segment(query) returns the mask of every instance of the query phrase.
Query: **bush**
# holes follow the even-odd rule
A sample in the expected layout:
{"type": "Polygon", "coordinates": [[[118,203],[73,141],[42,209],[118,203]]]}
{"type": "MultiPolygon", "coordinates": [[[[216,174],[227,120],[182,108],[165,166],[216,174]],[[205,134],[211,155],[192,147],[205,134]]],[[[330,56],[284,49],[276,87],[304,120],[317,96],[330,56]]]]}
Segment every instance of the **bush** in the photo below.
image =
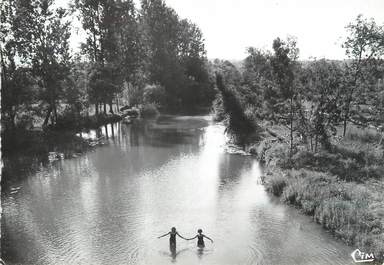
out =
{"type": "Polygon", "coordinates": [[[157,110],[157,105],[152,103],[148,103],[141,106],[140,105],[139,111],[140,109],[140,116],[144,118],[148,118],[157,116],[159,113],[158,108],[157,110]]]}
{"type": "Polygon", "coordinates": [[[213,112],[214,115],[213,116],[214,121],[220,122],[226,119],[226,114],[224,110],[222,98],[221,94],[217,94],[212,104],[213,112]]]}
{"type": "Polygon", "coordinates": [[[63,113],[58,115],[57,124],[56,122],[55,129],[67,130],[65,129],[73,129],[80,128],[82,124],[82,117],[80,117],[78,112],[76,112],[73,108],[69,107],[66,107],[63,113]]]}
{"type": "MultiPolygon", "coordinates": [[[[292,156],[292,168],[299,169],[303,168],[315,170],[321,172],[327,172],[333,175],[335,175],[344,180],[351,181],[361,181],[368,178],[379,178],[384,175],[384,167],[382,162],[382,158],[371,152],[372,151],[363,150],[356,148],[358,150],[353,150],[343,147],[335,146],[332,153],[326,151],[322,151],[315,153],[304,150],[300,150],[292,156]]],[[[283,162],[280,155],[284,152],[275,152],[278,154],[276,158],[283,162]]]]}
{"type": "Polygon", "coordinates": [[[362,142],[363,143],[379,143],[380,140],[382,136],[379,132],[374,129],[367,128],[363,129],[360,129],[355,127],[351,127],[347,132],[345,138],[346,140],[362,142]]]}
{"type": "Polygon", "coordinates": [[[144,88],[143,96],[143,100],[145,104],[150,104],[163,105],[165,100],[166,94],[164,87],[160,85],[153,84],[151,85],[146,85],[144,88]]]}
{"type": "Polygon", "coordinates": [[[283,143],[275,143],[277,144],[272,144],[272,146],[266,150],[265,149],[264,155],[264,159],[266,164],[271,166],[275,166],[283,168],[289,168],[291,167],[291,163],[289,157],[289,148],[287,144],[283,143]]]}
{"type": "Polygon", "coordinates": [[[24,114],[18,119],[16,127],[19,129],[28,130],[32,128],[33,128],[34,118],[29,114],[24,114]]]}
{"type": "Polygon", "coordinates": [[[266,183],[265,184],[267,190],[276,196],[280,196],[283,192],[283,191],[287,184],[286,181],[286,177],[281,174],[283,173],[280,172],[278,173],[274,173],[273,175],[269,175],[269,176],[266,183]]]}

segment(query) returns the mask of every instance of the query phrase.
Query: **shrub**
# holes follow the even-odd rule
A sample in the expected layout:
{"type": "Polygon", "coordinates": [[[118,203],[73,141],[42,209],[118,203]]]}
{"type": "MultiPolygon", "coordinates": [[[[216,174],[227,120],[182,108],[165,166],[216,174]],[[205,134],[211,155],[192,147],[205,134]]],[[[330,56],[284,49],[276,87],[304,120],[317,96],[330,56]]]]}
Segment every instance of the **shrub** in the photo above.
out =
{"type": "Polygon", "coordinates": [[[28,114],[23,114],[19,119],[16,127],[20,129],[28,130],[32,128],[33,128],[34,119],[33,116],[32,116],[28,114]]]}
{"type": "MultiPolygon", "coordinates": [[[[351,181],[361,181],[368,178],[379,178],[384,175],[384,167],[382,162],[382,158],[378,156],[370,151],[358,149],[354,151],[344,147],[335,146],[332,153],[325,151],[321,151],[317,153],[313,153],[305,150],[300,150],[292,156],[292,164],[293,168],[298,169],[305,168],[315,170],[321,172],[328,172],[332,175],[335,175],[344,180],[351,181]]],[[[276,157],[281,161],[282,152],[276,157]]]]}
{"type": "Polygon", "coordinates": [[[64,112],[59,115],[58,116],[57,122],[55,126],[55,129],[61,129],[61,130],[78,128],[81,127],[81,118],[77,112],[72,108],[70,107],[66,107],[64,111],[64,112]]]}
{"type": "Polygon", "coordinates": [[[140,105],[139,111],[140,109],[140,116],[144,118],[148,118],[157,116],[159,113],[158,108],[157,110],[157,105],[153,103],[148,103],[141,106],[140,105]]]}
{"type": "Polygon", "coordinates": [[[144,88],[143,96],[143,100],[145,104],[152,104],[161,105],[164,103],[166,94],[164,87],[160,85],[154,84],[150,85],[146,85],[144,88]]]}
{"type": "Polygon", "coordinates": [[[279,143],[274,145],[271,148],[266,151],[265,155],[267,160],[272,161],[275,165],[284,169],[292,167],[291,166],[291,162],[289,154],[289,146],[283,143],[279,143]]]}
{"type": "Polygon", "coordinates": [[[220,122],[226,119],[226,114],[224,110],[222,98],[221,94],[217,94],[212,104],[213,116],[214,121],[220,122]]]}
{"type": "Polygon", "coordinates": [[[283,191],[287,184],[286,181],[286,177],[285,177],[281,174],[275,174],[277,173],[274,174],[269,176],[266,183],[265,184],[267,190],[276,196],[280,196],[283,192],[283,191]]]}
{"type": "Polygon", "coordinates": [[[355,127],[351,127],[347,132],[345,138],[346,140],[362,142],[363,143],[378,143],[380,140],[382,136],[379,132],[374,129],[364,128],[366,129],[360,129],[355,127]]]}

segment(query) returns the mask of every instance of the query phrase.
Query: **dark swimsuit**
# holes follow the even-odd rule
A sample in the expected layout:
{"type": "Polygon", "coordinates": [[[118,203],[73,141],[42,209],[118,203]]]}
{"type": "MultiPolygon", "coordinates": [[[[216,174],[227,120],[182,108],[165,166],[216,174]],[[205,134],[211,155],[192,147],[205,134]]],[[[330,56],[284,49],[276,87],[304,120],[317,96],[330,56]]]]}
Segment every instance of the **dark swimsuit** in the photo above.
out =
{"type": "Polygon", "coordinates": [[[198,240],[197,245],[199,247],[205,247],[205,244],[203,239],[203,235],[197,235],[198,240]]]}
{"type": "Polygon", "coordinates": [[[176,245],[176,233],[172,234],[171,232],[170,237],[170,239],[169,240],[171,245],[176,245]]]}

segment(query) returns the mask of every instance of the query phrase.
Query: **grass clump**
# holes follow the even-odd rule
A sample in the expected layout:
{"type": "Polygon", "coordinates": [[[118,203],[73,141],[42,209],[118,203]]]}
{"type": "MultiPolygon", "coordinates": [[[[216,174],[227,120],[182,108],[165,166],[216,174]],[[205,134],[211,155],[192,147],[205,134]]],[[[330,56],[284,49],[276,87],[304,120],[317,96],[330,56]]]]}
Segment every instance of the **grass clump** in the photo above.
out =
{"type": "Polygon", "coordinates": [[[270,176],[266,179],[266,189],[275,195],[281,196],[282,201],[300,208],[304,213],[312,216],[315,221],[334,234],[348,244],[357,246],[363,249],[368,249],[374,252],[376,256],[382,257],[383,251],[384,223],[383,219],[384,209],[383,204],[384,196],[380,188],[375,189],[370,188],[363,184],[341,180],[335,176],[328,173],[321,172],[305,169],[293,170],[285,170],[284,173],[279,170],[275,173],[269,172],[270,176]]]}
{"type": "Polygon", "coordinates": [[[270,192],[276,196],[280,196],[283,192],[287,184],[286,179],[286,177],[282,175],[284,173],[280,172],[279,174],[274,174],[269,176],[268,178],[268,182],[265,183],[266,189],[270,192]]]}

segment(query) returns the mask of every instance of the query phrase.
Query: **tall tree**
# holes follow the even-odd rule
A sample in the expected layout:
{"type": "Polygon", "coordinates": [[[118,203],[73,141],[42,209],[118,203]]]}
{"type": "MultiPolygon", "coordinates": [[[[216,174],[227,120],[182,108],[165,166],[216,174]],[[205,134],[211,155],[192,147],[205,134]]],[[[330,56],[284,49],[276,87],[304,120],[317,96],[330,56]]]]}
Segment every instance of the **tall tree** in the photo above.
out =
{"type": "Polygon", "coordinates": [[[228,116],[226,121],[227,129],[226,129],[231,135],[235,137],[236,141],[241,144],[246,142],[247,138],[258,133],[258,126],[255,121],[251,119],[245,115],[243,106],[242,106],[241,102],[233,89],[227,87],[224,83],[222,75],[218,72],[216,75],[216,85],[222,96],[222,99],[224,111],[228,116]]]}
{"type": "Polygon", "coordinates": [[[206,57],[206,51],[205,49],[203,35],[200,29],[193,23],[185,19],[180,21],[180,34],[178,55],[180,59],[181,64],[184,69],[184,73],[186,76],[186,83],[181,95],[182,104],[190,107],[198,105],[206,105],[211,103],[214,95],[213,86],[209,81],[208,64],[206,57]]]}
{"type": "Polygon", "coordinates": [[[290,133],[290,155],[292,156],[294,144],[294,126],[295,112],[297,108],[297,103],[296,98],[298,91],[294,85],[295,77],[295,68],[298,67],[297,60],[299,51],[296,45],[296,40],[293,38],[288,38],[287,42],[282,41],[279,37],[273,41],[273,46],[274,54],[272,58],[271,63],[275,79],[280,89],[280,93],[281,99],[286,102],[281,102],[283,107],[281,111],[283,114],[284,112],[285,103],[288,103],[288,117],[282,117],[288,121],[290,133]]]}
{"type": "Polygon", "coordinates": [[[120,69],[121,82],[124,82],[124,85],[120,85],[116,93],[121,94],[124,87],[129,93],[129,99],[130,103],[136,103],[141,102],[144,85],[147,78],[144,69],[145,54],[139,21],[139,14],[135,7],[133,0],[129,0],[127,1],[117,1],[117,18],[116,23],[118,47],[118,53],[119,57],[117,61],[120,69]]]}
{"type": "Polygon", "coordinates": [[[141,22],[144,32],[144,38],[147,49],[147,70],[149,74],[150,81],[154,83],[158,83],[164,87],[167,95],[166,101],[169,106],[179,107],[181,102],[179,100],[180,96],[180,92],[179,88],[183,86],[184,80],[183,70],[178,59],[179,20],[178,16],[174,10],[166,6],[163,0],[142,0],[141,18],[141,22]]]}
{"type": "Polygon", "coordinates": [[[90,89],[97,88],[99,90],[91,92],[97,113],[99,103],[104,103],[104,110],[106,113],[106,104],[110,104],[110,112],[113,112],[112,106],[112,102],[116,95],[120,93],[123,87],[123,80],[131,84],[135,82],[140,65],[141,45],[139,30],[137,13],[133,1],[111,0],[96,1],[86,0],[76,0],[74,6],[79,12],[83,27],[87,34],[87,41],[83,45],[83,51],[88,55],[94,65],[94,72],[98,73],[92,77],[94,83],[96,77],[105,84],[104,88],[94,84],[90,85],[90,89]],[[108,84],[104,83],[109,80],[114,82],[108,84]]]}
{"type": "Polygon", "coordinates": [[[78,10],[80,19],[83,27],[87,35],[86,42],[82,44],[82,49],[84,53],[88,55],[93,65],[90,81],[94,83],[89,85],[90,90],[96,89],[94,91],[90,91],[91,96],[90,99],[95,105],[96,114],[98,114],[99,108],[99,104],[104,104],[104,111],[106,114],[106,105],[114,91],[110,91],[114,86],[101,87],[95,83],[101,84],[99,83],[104,80],[104,78],[109,80],[110,78],[102,76],[102,74],[108,72],[103,70],[107,61],[118,56],[116,53],[116,43],[114,31],[109,23],[114,22],[114,9],[113,4],[116,2],[106,0],[101,1],[87,0],[75,0],[74,7],[78,10]]]}
{"type": "Polygon", "coordinates": [[[274,74],[271,63],[272,58],[273,58],[271,53],[251,47],[247,49],[248,56],[245,58],[243,68],[244,68],[243,77],[244,86],[249,88],[249,93],[246,93],[247,98],[249,98],[248,103],[254,105],[257,109],[257,113],[260,118],[276,121],[277,108],[279,100],[279,88],[275,81],[274,74]]]}
{"type": "Polygon", "coordinates": [[[166,94],[166,102],[168,106],[177,109],[194,106],[205,103],[213,99],[213,86],[209,79],[207,63],[202,33],[196,25],[186,20],[181,20],[173,9],[167,6],[163,0],[143,0],[140,18],[144,41],[146,49],[146,69],[149,75],[150,82],[159,84],[164,87],[166,94]]]}
{"type": "Polygon", "coordinates": [[[322,60],[312,62],[302,70],[303,74],[301,81],[305,88],[301,94],[303,102],[300,106],[298,128],[305,141],[309,141],[311,151],[317,151],[319,141],[325,149],[330,149],[330,145],[329,136],[336,134],[336,125],[340,122],[341,111],[342,95],[344,91],[344,74],[342,68],[335,63],[322,60]]]}
{"type": "Polygon", "coordinates": [[[347,82],[348,91],[345,98],[344,108],[343,129],[343,135],[345,136],[347,127],[347,123],[350,117],[351,108],[354,103],[354,97],[360,86],[363,81],[362,69],[384,55],[384,26],[380,26],[372,19],[368,20],[361,15],[359,15],[354,22],[349,24],[346,28],[349,34],[343,45],[347,56],[351,59],[351,63],[346,65],[349,73],[349,78],[347,82]]]}
{"type": "Polygon", "coordinates": [[[62,81],[67,77],[69,68],[68,68],[70,57],[69,50],[70,22],[66,20],[67,13],[63,8],[53,9],[53,0],[27,0],[29,1],[15,0],[15,16],[12,24],[18,55],[21,59],[22,63],[31,67],[33,71],[33,75],[37,78],[40,89],[40,99],[48,105],[47,110],[43,125],[46,126],[51,116],[52,123],[56,123],[57,119],[57,105],[62,93],[62,81]]]}

